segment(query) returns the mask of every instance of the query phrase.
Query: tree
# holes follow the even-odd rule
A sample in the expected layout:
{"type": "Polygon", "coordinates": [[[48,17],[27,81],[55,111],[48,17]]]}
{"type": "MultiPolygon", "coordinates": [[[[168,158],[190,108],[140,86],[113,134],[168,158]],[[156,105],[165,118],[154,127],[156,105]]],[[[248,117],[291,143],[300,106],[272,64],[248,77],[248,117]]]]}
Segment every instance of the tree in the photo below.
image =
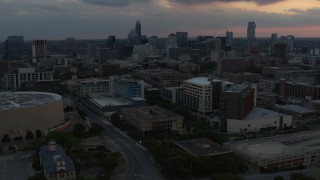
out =
{"type": "Polygon", "coordinates": [[[306,176],[305,174],[301,173],[292,173],[290,179],[291,180],[316,180],[316,179],[310,176],[306,176]]]}
{"type": "Polygon", "coordinates": [[[47,143],[52,139],[56,141],[56,142],[64,147],[68,148],[69,150],[72,147],[76,146],[78,144],[78,140],[72,133],[66,132],[52,131],[54,132],[49,132],[46,137],[45,142],[47,143]]]}
{"type": "Polygon", "coordinates": [[[275,179],[273,180],[286,180],[281,176],[277,176],[273,178],[275,179]]]}
{"type": "Polygon", "coordinates": [[[72,131],[73,135],[77,137],[78,138],[83,137],[85,133],[85,127],[82,123],[79,123],[75,124],[72,131]]]}
{"type": "Polygon", "coordinates": [[[236,175],[228,174],[219,174],[212,176],[212,178],[210,179],[215,180],[242,180],[244,179],[236,175]]]}

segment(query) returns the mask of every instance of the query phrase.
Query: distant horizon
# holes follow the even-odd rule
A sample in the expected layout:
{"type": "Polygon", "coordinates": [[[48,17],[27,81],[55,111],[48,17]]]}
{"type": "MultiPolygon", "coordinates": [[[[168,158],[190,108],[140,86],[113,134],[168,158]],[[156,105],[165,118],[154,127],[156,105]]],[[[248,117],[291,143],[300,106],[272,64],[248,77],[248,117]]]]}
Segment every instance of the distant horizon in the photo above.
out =
{"type": "Polygon", "coordinates": [[[293,35],[296,37],[320,37],[320,25],[319,21],[320,11],[320,0],[314,0],[227,0],[229,1],[221,0],[58,0],[42,1],[38,0],[18,1],[14,1],[0,0],[0,20],[1,24],[0,37],[0,41],[4,41],[8,35],[20,34],[29,39],[46,39],[51,40],[64,39],[67,37],[74,37],[78,39],[99,39],[104,38],[111,34],[115,34],[118,38],[126,38],[130,30],[135,27],[135,22],[140,20],[142,34],[150,35],[155,34],[162,38],[173,32],[180,31],[188,32],[191,38],[199,34],[205,35],[224,36],[227,30],[234,32],[234,37],[245,37],[248,23],[252,21],[257,24],[256,33],[256,37],[269,37],[273,33],[280,35],[293,35]]]}
{"type": "MultiPolygon", "coordinates": [[[[67,38],[74,38],[74,37],[69,36],[63,39],[44,39],[46,38],[38,39],[24,39],[25,42],[36,40],[40,40],[55,41],[65,41],[66,39],[67,38]]],[[[106,38],[97,38],[85,39],[81,39],[75,38],[78,42],[79,41],[83,41],[98,40],[107,40],[108,36],[104,37],[106,38]]],[[[296,36],[293,38],[298,39],[320,39],[320,37],[296,37],[296,36]]],[[[270,37],[256,37],[256,39],[271,39],[271,34],[270,37]]],[[[233,39],[247,39],[247,37],[233,37],[233,39]]],[[[116,40],[127,40],[127,38],[118,38],[116,35],[116,40]]],[[[188,40],[192,39],[196,39],[198,37],[188,37],[188,40]]],[[[157,37],[160,39],[165,39],[168,37],[157,37]]],[[[214,38],[217,37],[226,37],[224,36],[214,36],[214,38]]],[[[12,35],[15,36],[23,36],[21,35],[12,35]]],[[[147,38],[150,38],[151,36],[147,36],[147,38]]],[[[1,43],[5,41],[4,39],[4,41],[0,41],[1,43]]],[[[281,36],[278,36],[278,40],[280,37],[281,36]]],[[[151,35],[153,36],[155,35],[151,35]]],[[[210,36],[209,34],[208,36],[210,36]]]]}

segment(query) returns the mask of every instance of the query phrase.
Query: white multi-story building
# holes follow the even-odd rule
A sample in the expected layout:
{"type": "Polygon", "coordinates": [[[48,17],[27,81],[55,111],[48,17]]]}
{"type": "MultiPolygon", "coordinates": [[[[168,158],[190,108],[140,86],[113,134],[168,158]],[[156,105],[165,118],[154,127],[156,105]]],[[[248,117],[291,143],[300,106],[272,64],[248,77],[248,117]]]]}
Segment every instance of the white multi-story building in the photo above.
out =
{"type": "Polygon", "coordinates": [[[208,113],[212,112],[218,108],[220,92],[224,90],[232,82],[211,79],[207,77],[198,77],[186,80],[182,83],[181,87],[170,87],[161,89],[161,94],[162,98],[169,101],[173,103],[179,103],[188,107],[201,113],[208,113]]]}
{"type": "Polygon", "coordinates": [[[109,91],[109,81],[108,79],[90,78],[89,79],[85,79],[71,80],[68,81],[68,88],[71,93],[76,96],[81,97],[85,97],[90,94],[95,93],[108,93],[109,91]]]}
{"type": "Polygon", "coordinates": [[[19,68],[18,71],[18,73],[13,73],[4,75],[1,80],[2,84],[2,88],[3,87],[8,90],[15,90],[21,87],[22,83],[31,82],[48,81],[52,81],[53,79],[53,73],[52,71],[44,72],[36,72],[34,68],[19,68]]]}

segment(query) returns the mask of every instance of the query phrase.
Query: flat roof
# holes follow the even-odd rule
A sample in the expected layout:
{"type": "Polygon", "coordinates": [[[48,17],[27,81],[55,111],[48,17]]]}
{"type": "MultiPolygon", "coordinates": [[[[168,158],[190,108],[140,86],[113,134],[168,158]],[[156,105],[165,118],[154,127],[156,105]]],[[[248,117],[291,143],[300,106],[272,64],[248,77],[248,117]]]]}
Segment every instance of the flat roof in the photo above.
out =
{"type": "Polygon", "coordinates": [[[13,109],[23,108],[27,107],[38,106],[36,105],[46,104],[62,99],[61,95],[51,93],[43,92],[2,92],[4,93],[0,93],[0,110],[13,109]]]}
{"type": "Polygon", "coordinates": [[[174,118],[180,118],[182,119],[183,117],[170,111],[158,106],[146,106],[142,107],[124,108],[121,111],[129,115],[133,118],[137,119],[140,121],[163,121],[174,118]]]}
{"type": "Polygon", "coordinates": [[[175,144],[186,151],[195,156],[210,156],[228,153],[230,153],[233,151],[230,151],[225,148],[219,144],[216,143],[207,138],[197,138],[199,139],[184,140],[180,141],[176,141],[175,144]]]}
{"type": "Polygon", "coordinates": [[[249,87],[247,84],[236,84],[232,86],[231,86],[224,91],[225,92],[235,92],[236,93],[241,92],[245,89],[249,87]]]}
{"type": "Polygon", "coordinates": [[[191,79],[185,80],[185,82],[190,83],[201,85],[209,85],[212,83],[210,82],[208,77],[196,77],[191,79]]]}
{"type": "Polygon", "coordinates": [[[256,160],[260,160],[277,158],[281,157],[286,156],[301,154],[312,151],[320,151],[320,130],[317,131],[312,131],[283,135],[275,136],[259,139],[239,141],[237,142],[229,142],[225,144],[228,147],[232,149],[232,150],[241,154],[245,154],[246,156],[256,160]]]}
{"type": "Polygon", "coordinates": [[[282,115],[284,115],[284,114],[277,112],[261,108],[257,107],[253,107],[253,110],[246,116],[244,120],[258,120],[262,118],[265,118],[278,117],[282,115]]]}
{"type": "Polygon", "coordinates": [[[133,103],[123,98],[115,97],[111,96],[107,94],[99,94],[93,93],[91,94],[90,95],[90,101],[94,103],[100,107],[115,106],[125,105],[129,105],[133,103]]]}
{"type": "Polygon", "coordinates": [[[286,105],[282,105],[276,104],[275,107],[281,109],[287,110],[298,113],[303,114],[310,113],[314,113],[317,112],[311,109],[309,109],[305,107],[292,104],[286,105]]]}

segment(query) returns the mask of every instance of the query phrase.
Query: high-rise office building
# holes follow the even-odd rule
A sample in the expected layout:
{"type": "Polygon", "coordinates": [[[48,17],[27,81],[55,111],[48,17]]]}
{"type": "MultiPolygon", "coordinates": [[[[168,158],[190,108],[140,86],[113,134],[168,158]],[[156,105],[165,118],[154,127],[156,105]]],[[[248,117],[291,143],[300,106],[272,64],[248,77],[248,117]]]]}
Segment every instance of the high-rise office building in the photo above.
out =
{"type": "Polygon", "coordinates": [[[7,40],[4,43],[4,59],[7,60],[22,60],[24,53],[24,37],[22,36],[8,36],[7,40]]]}
{"type": "Polygon", "coordinates": [[[141,25],[140,21],[136,21],[135,29],[137,36],[138,40],[138,44],[142,43],[141,42],[141,25]]]}
{"type": "Polygon", "coordinates": [[[272,46],[273,44],[277,43],[277,34],[276,33],[272,33],[271,36],[271,42],[272,46]]]}
{"type": "Polygon", "coordinates": [[[107,47],[111,50],[113,51],[115,48],[115,46],[116,36],[112,35],[110,35],[107,40],[107,47]]]}
{"type": "Polygon", "coordinates": [[[138,35],[134,29],[130,29],[132,30],[128,33],[128,39],[129,45],[138,45],[139,43],[138,35]]]}
{"type": "Polygon", "coordinates": [[[153,46],[154,49],[157,49],[158,43],[158,37],[156,36],[151,36],[148,41],[151,46],[153,46]]]}
{"type": "Polygon", "coordinates": [[[293,52],[294,50],[294,36],[292,35],[287,35],[286,40],[287,48],[287,52],[293,52]]]}
{"type": "Polygon", "coordinates": [[[227,46],[231,46],[232,48],[233,40],[233,32],[227,30],[226,33],[226,44],[227,46]]]}
{"type": "Polygon", "coordinates": [[[247,48],[247,52],[250,52],[251,50],[252,45],[255,39],[255,32],[256,26],[255,22],[250,22],[248,23],[247,32],[247,44],[248,42],[247,48]]]}
{"type": "Polygon", "coordinates": [[[66,38],[65,44],[66,42],[66,53],[72,55],[74,55],[76,51],[77,47],[76,39],[74,38],[68,37],[70,38],[66,38]]]}
{"type": "Polygon", "coordinates": [[[46,58],[48,56],[47,51],[47,40],[33,40],[32,43],[32,58],[33,62],[38,62],[36,61],[42,58],[46,58]]]}
{"type": "Polygon", "coordinates": [[[177,46],[182,47],[187,47],[188,33],[186,32],[176,32],[176,34],[177,46]]]}

